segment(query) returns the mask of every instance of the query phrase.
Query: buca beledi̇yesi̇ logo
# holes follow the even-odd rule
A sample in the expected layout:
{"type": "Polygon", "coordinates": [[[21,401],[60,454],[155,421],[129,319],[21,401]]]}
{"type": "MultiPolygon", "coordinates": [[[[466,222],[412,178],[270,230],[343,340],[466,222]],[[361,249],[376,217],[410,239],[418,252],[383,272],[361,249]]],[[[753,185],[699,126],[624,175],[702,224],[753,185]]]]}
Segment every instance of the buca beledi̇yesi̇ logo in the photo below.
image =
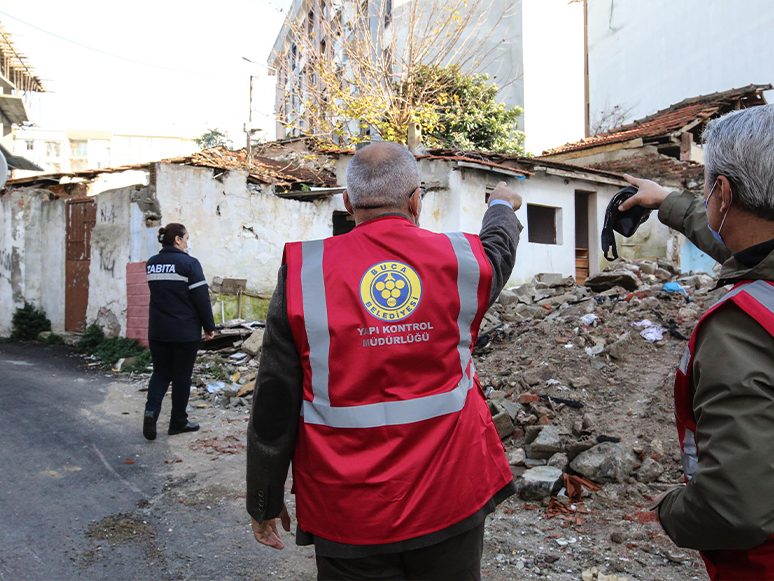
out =
{"type": "Polygon", "coordinates": [[[422,296],[422,283],[415,270],[403,263],[395,261],[385,261],[374,265],[363,275],[360,286],[360,294],[363,305],[374,317],[384,321],[396,321],[404,319],[410,315],[418,306],[422,296]]]}

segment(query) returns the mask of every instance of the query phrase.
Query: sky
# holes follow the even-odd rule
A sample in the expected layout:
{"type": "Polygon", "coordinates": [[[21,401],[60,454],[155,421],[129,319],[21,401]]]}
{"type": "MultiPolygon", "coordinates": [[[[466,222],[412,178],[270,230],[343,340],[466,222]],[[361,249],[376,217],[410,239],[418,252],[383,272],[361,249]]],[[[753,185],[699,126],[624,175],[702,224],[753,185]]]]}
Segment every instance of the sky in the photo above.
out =
{"type": "Polygon", "coordinates": [[[156,135],[198,136],[211,127],[226,131],[238,147],[246,141],[243,126],[249,115],[249,79],[254,74],[254,127],[273,129],[274,78],[268,76],[266,60],[284,19],[285,0],[131,0],[4,0],[0,6],[0,21],[13,36],[14,44],[29,60],[50,93],[42,95],[29,115],[41,127],[57,129],[90,129],[156,135]]]}
{"type": "MultiPolygon", "coordinates": [[[[249,116],[249,76],[254,75],[253,126],[267,130],[263,137],[274,138],[274,77],[269,76],[266,62],[292,0],[4,0],[0,5],[0,21],[13,36],[15,47],[26,55],[49,92],[41,96],[29,115],[38,126],[53,129],[89,129],[140,134],[197,136],[212,128],[227,131],[235,146],[241,147],[246,138],[242,128],[249,116]]],[[[568,0],[523,0],[525,98],[527,149],[534,153],[583,137],[582,3],[568,4],[568,0]]]]}

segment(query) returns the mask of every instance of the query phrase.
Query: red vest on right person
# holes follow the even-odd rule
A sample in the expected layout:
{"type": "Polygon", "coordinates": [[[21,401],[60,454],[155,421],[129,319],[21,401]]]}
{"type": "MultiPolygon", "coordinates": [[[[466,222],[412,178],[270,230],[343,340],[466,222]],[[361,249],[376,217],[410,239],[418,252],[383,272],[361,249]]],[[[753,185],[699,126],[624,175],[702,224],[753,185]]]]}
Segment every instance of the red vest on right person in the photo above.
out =
{"type": "MultiPolygon", "coordinates": [[[[774,336],[774,283],[762,280],[740,282],[703,316],[693,333],[683,356],[676,376],[674,390],[676,424],[680,443],[682,462],[686,480],[691,481],[698,462],[698,450],[696,440],[696,424],[693,412],[690,379],[696,341],[699,329],[706,319],[727,300],[732,301],[774,336]]],[[[717,550],[700,552],[711,580],[774,580],[774,535],[759,546],[748,550],[717,550]]]]}
{"type": "Polygon", "coordinates": [[[338,543],[361,545],[393,543],[437,532],[472,516],[512,480],[512,474],[473,365],[472,349],[491,294],[492,270],[479,237],[468,234],[437,234],[418,228],[402,216],[387,216],[366,221],[347,234],[323,240],[286,244],[284,260],[287,266],[287,313],[304,372],[302,409],[293,464],[293,486],[300,529],[338,543]]]}

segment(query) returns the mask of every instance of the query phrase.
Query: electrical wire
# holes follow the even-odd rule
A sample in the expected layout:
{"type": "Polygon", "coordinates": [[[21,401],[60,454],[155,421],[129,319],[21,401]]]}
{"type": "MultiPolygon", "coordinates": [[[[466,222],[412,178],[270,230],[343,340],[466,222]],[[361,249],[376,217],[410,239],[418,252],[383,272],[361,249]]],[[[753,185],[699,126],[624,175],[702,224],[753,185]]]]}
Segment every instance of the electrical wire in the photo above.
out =
{"type": "Polygon", "coordinates": [[[106,51],[83,44],[77,41],[72,40],[41,28],[0,10],[0,14],[10,18],[20,23],[58,39],[97,53],[114,58],[135,64],[163,70],[181,73],[208,76],[215,76],[215,73],[208,73],[200,71],[194,71],[172,68],[136,60],[110,53],[106,51]]]}

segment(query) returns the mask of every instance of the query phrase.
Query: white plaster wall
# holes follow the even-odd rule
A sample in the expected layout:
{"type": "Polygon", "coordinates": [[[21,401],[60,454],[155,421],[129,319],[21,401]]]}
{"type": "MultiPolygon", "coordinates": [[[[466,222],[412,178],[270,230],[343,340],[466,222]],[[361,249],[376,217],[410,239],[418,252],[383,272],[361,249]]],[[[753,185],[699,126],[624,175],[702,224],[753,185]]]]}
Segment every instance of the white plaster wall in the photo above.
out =
{"type": "MultiPolygon", "coordinates": [[[[52,332],[64,332],[65,322],[66,251],[66,211],[64,199],[42,201],[40,215],[40,274],[42,282],[40,289],[40,304],[52,324],[52,332]]],[[[28,250],[27,259],[31,258],[28,250]]]]}
{"type": "Polygon", "coordinates": [[[342,196],[338,195],[322,200],[304,202],[279,198],[273,194],[247,190],[246,172],[230,171],[214,180],[212,169],[162,164],[158,164],[156,176],[156,193],[161,207],[162,223],[181,222],[188,229],[192,244],[192,255],[201,261],[206,279],[211,282],[213,275],[247,279],[248,290],[267,295],[275,289],[277,272],[281,262],[285,242],[324,238],[332,235],[332,215],[335,210],[344,211],[342,196]]]}
{"type": "Polygon", "coordinates": [[[18,192],[13,192],[0,198],[0,336],[8,336],[11,331],[11,323],[13,312],[17,307],[23,305],[24,237],[23,217],[25,206],[22,194],[18,192]]]}
{"type": "Polygon", "coordinates": [[[27,302],[43,309],[50,320],[54,331],[61,331],[64,327],[64,316],[65,254],[64,249],[65,223],[64,200],[49,201],[47,194],[34,190],[15,191],[0,199],[0,336],[10,335],[13,312],[27,302]]]}
{"type": "MultiPolygon", "coordinates": [[[[631,108],[627,121],[638,119],[687,98],[749,85],[773,82],[771,63],[774,59],[774,44],[765,41],[774,26],[774,3],[769,0],[732,0],[709,2],[705,0],[588,0],[589,84],[592,121],[604,108],[617,105],[631,108]]],[[[770,103],[772,95],[766,94],[770,103]]]]}
{"type": "Polygon", "coordinates": [[[86,317],[88,323],[98,322],[102,327],[112,312],[119,325],[118,334],[123,335],[126,329],[126,313],[127,309],[126,290],[126,265],[130,259],[130,225],[131,215],[130,188],[102,192],[96,197],[97,213],[96,221],[91,238],[91,260],[89,278],[89,293],[86,317]]]}

